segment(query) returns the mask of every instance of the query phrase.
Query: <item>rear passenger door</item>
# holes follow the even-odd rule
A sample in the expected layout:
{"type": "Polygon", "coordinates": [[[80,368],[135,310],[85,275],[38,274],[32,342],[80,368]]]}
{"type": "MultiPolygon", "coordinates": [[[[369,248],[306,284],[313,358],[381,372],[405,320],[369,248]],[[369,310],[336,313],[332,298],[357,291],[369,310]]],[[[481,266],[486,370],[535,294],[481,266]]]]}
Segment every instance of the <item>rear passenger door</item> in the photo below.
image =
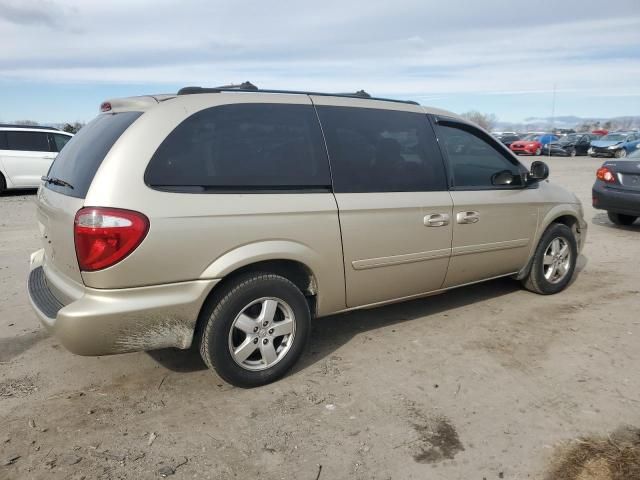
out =
{"type": "Polygon", "coordinates": [[[435,119],[438,142],[449,166],[451,191],[453,202],[453,232],[452,255],[444,286],[451,287],[519,271],[526,263],[530,252],[537,225],[540,196],[537,186],[525,186],[526,170],[504,147],[483,131],[469,124],[441,117],[435,119]],[[498,175],[508,173],[513,177],[510,184],[499,184],[498,175]]]}
{"type": "Polygon", "coordinates": [[[7,150],[1,152],[3,164],[7,174],[15,187],[37,187],[40,183],[40,178],[47,173],[55,154],[50,149],[46,132],[13,130],[6,132],[7,150]]]}
{"type": "Polygon", "coordinates": [[[333,188],[338,207],[343,246],[347,307],[355,307],[420,294],[441,288],[446,272],[451,249],[451,224],[452,202],[447,189],[443,163],[430,125],[419,107],[405,106],[398,110],[393,104],[364,100],[351,100],[313,96],[326,140],[332,171],[333,188]]]}

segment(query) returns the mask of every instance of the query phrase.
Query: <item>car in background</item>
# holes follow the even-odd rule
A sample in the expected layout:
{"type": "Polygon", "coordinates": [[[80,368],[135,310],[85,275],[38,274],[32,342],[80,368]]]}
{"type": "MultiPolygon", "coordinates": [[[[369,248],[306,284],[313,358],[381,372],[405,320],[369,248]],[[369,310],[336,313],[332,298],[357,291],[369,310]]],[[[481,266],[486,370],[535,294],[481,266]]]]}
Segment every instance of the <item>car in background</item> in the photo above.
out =
{"type": "Polygon", "coordinates": [[[595,182],[592,189],[592,204],[594,208],[606,210],[609,218],[616,225],[632,225],[640,216],[640,149],[637,149],[624,159],[608,160],[597,170],[595,182]]]}
{"type": "Polygon", "coordinates": [[[29,188],[36,188],[40,186],[42,176],[46,175],[57,154],[74,135],[56,129],[52,127],[14,125],[0,124],[0,193],[8,189],[29,188]]]}
{"type": "Polygon", "coordinates": [[[509,148],[512,143],[521,139],[521,136],[517,134],[513,133],[502,133],[500,134],[494,134],[495,137],[502,143],[509,148]]]}
{"type": "Polygon", "coordinates": [[[513,152],[517,154],[540,155],[542,152],[543,145],[557,140],[559,137],[552,134],[529,134],[521,139],[513,142],[509,147],[513,152]]]}
{"type": "Polygon", "coordinates": [[[591,142],[600,138],[598,135],[585,133],[573,133],[561,137],[556,141],[546,144],[542,146],[542,153],[546,155],[568,156],[573,157],[577,155],[586,155],[591,145],[591,142]]]}
{"type": "Polygon", "coordinates": [[[605,156],[608,157],[623,158],[640,147],[640,133],[634,132],[612,132],[602,137],[598,140],[592,142],[591,147],[588,151],[589,155],[593,157],[605,156]]]}

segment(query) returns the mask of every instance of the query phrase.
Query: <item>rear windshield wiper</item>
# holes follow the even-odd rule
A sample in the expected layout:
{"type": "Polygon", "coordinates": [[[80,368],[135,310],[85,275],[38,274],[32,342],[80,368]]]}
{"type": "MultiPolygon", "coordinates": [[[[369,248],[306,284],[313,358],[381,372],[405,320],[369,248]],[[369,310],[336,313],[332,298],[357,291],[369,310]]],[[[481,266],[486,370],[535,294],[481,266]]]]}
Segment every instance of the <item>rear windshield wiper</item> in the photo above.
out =
{"type": "Polygon", "coordinates": [[[42,175],[41,180],[49,184],[53,184],[59,186],[68,187],[66,188],[74,189],[74,187],[69,183],[61,179],[54,177],[43,176],[42,175]]]}

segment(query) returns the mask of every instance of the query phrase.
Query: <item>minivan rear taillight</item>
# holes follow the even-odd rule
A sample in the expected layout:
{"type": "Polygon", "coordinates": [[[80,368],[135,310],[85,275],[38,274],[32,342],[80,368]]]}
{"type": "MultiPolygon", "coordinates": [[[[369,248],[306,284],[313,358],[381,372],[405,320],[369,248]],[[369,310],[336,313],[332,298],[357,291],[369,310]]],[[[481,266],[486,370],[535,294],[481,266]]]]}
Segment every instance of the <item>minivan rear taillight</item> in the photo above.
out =
{"type": "Polygon", "coordinates": [[[147,234],[149,227],[149,221],[146,216],[138,212],[113,208],[87,207],[79,210],[75,216],[74,231],[75,247],[80,270],[85,271],[95,271],[109,267],[119,262],[135,250],[147,234]]]}

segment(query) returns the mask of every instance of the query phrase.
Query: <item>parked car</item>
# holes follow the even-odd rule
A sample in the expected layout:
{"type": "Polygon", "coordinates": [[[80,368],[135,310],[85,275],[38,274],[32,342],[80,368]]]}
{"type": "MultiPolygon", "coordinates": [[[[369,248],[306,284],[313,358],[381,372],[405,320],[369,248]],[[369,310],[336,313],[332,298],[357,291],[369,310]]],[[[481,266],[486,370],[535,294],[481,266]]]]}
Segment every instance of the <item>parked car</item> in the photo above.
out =
{"type": "Polygon", "coordinates": [[[542,151],[542,147],[544,143],[549,143],[552,139],[557,139],[557,137],[553,135],[528,134],[522,139],[512,142],[509,148],[515,153],[518,154],[541,155],[542,151]]]}
{"type": "Polygon", "coordinates": [[[599,136],[592,134],[581,133],[575,134],[575,133],[560,137],[557,141],[542,146],[542,153],[546,155],[550,153],[551,155],[568,156],[573,157],[577,155],[586,155],[591,145],[592,140],[597,140],[599,136]]]}
{"type": "Polygon", "coordinates": [[[505,133],[501,133],[503,134],[495,135],[498,140],[506,146],[509,147],[514,142],[520,140],[521,136],[517,134],[505,133]]]}
{"type": "Polygon", "coordinates": [[[73,135],[48,127],[0,124],[0,193],[8,189],[25,188],[36,188],[40,185],[42,176],[46,174],[57,154],[73,135]]]}
{"type": "Polygon", "coordinates": [[[595,157],[603,156],[608,157],[623,158],[637,149],[640,145],[640,133],[632,132],[615,132],[605,135],[600,139],[592,142],[591,147],[588,152],[590,156],[595,157]]]}
{"type": "Polygon", "coordinates": [[[597,171],[596,178],[592,191],[593,208],[606,210],[611,221],[618,225],[632,225],[640,215],[640,149],[636,150],[623,159],[619,159],[606,161],[597,171]]]}
{"type": "Polygon", "coordinates": [[[488,133],[456,115],[409,102],[369,98],[365,93],[341,95],[261,90],[251,85],[241,88],[184,88],[175,95],[138,97],[104,102],[101,114],[82,129],[60,153],[38,192],[37,216],[44,247],[31,256],[28,290],[31,303],[44,325],[73,353],[95,355],[170,347],[187,348],[195,342],[206,364],[235,386],[252,387],[281,378],[299,358],[309,335],[312,318],[424,296],[491,278],[511,276],[521,280],[526,288],[541,294],[556,294],[569,284],[587,229],[578,197],[547,181],[548,168],[542,161],[525,168],[513,154],[488,133]]]}

